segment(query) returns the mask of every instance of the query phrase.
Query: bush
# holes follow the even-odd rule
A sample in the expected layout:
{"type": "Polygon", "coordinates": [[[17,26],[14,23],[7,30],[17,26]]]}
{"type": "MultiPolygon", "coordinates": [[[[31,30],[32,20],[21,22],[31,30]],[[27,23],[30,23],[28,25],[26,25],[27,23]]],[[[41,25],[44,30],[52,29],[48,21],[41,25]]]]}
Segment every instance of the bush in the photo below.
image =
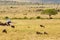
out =
{"type": "Polygon", "coordinates": [[[10,17],[6,16],[5,19],[8,19],[10,17]]]}
{"type": "Polygon", "coordinates": [[[41,12],[41,14],[44,14],[49,15],[49,19],[52,19],[52,17],[50,16],[58,14],[57,10],[53,9],[47,9],[41,12]]]}
{"type": "Polygon", "coordinates": [[[22,19],[28,19],[26,16],[22,19]]]}
{"type": "Polygon", "coordinates": [[[36,19],[40,19],[42,17],[38,16],[37,15],[36,19]]]}

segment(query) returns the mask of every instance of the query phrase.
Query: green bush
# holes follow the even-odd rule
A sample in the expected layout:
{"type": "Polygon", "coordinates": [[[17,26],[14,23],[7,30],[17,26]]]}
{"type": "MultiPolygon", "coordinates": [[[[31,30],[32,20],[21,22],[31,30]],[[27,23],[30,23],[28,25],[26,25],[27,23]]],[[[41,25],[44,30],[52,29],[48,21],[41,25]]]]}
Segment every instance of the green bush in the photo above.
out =
{"type": "Polygon", "coordinates": [[[44,14],[49,15],[49,19],[52,19],[52,17],[50,16],[58,14],[57,10],[53,9],[47,9],[41,12],[41,14],[44,14]]]}
{"type": "Polygon", "coordinates": [[[8,19],[10,17],[6,16],[5,19],[8,19]]]}
{"type": "Polygon", "coordinates": [[[22,19],[28,19],[26,16],[22,19]]]}
{"type": "Polygon", "coordinates": [[[40,19],[42,17],[38,16],[37,15],[36,19],[40,19]]]}

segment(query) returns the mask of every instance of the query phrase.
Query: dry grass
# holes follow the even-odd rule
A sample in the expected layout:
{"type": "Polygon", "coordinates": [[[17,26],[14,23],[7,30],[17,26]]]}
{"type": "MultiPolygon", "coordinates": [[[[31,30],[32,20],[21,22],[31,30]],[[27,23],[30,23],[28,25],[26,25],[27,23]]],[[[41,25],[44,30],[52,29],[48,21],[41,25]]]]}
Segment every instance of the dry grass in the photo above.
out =
{"type": "MultiPolygon", "coordinates": [[[[12,20],[13,24],[17,27],[14,29],[9,26],[0,26],[0,40],[60,40],[60,20],[58,19],[52,19],[50,20],[46,19],[42,20],[44,19],[38,19],[40,20],[37,19],[33,20],[35,19],[31,20],[22,20],[14,19],[12,20]],[[43,35],[39,34],[36,34],[37,31],[42,32],[42,33],[47,32],[48,34],[49,35],[41,34],[43,35]],[[6,33],[2,33],[2,30],[5,29],[7,30],[7,35],[6,33]],[[45,28],[41,28],[40,26],[41,24],[45,26],[45,28]]],[[[0,12],[0,17],[1,21],[0,19],[1,22],[5,22],[5,20],[1,19],[7,16],[11,18],[17,17],[18,18],[22,17],[22,18],[26,16],[29,17],[27,18],[32,17],[40,16],[46,18],[49,16],[45,15],[41,15],[40,12],[35,12],[36,9],[42,9],[40,8],[30,8],[33,7],[39,7],[43,5],[38,5],[40,6],[36,5],[26,5],[20,6],[22,5],[18,6],[12,6],[16,8],[10,8],[11,4],[10,6],[2,6],[0,7],[0,11],[6,11],[4,12],[0,12]],[[28,11],[29,10],[31,11],[28,11]],[[26,14],[27,14],[28,15],[26,15],[26,14]]],[[[58,14],[56,15],[51,17],[56,18],[60,18],[60,14],[58,14]]],[[[47,5],[48,7],[50,6],[48,5],[47,5]]],[[[46,9],[45,7],[44,9],[46,9]]],[[[46,6],[46,5],[45,4],[45,6],[46,6]]]]}
{"type": "MultiPolygon", "coordinates": [[[[1,19],[7,16],[11,18],[14,17],[18,18],[22,18],[26,16],[29,18],[31,17],[42,16],[40,17],[45,17],[45,18],[49,16],[47,15],[43,15],[39,14],[42,12],[36,12],[37,9],[43,9],[52,8],[56,8],[58,6],[56,5],[43,5],[45,8],[40,8],[42,5],[21,5],[17,6],[19,5],[13,5],[15,6],[11,5],[10,6],[8,5],[4,6],[4,5],[1,6],[0,4],[0,19],[1,19]],[[12,7],[14,8],[11,8],[12,7]],[[3,16],[3,14],[4,14],[4,15],[3,16]]],[[[60,18],[60,11],[59,14],[58,14],[52,17],[55,18],[60,18]]],[[[59,5],[57,9],[59,9],[60,7],[60,5],[59,5]]]]}
{"type": "Polygon", "coordinates": [[[59,28],[60,24],[60,21],[59,23],[60,20],[16,20],[12,20],[14,24],[16,27],[15,29],[12,28],[8,26],[1,26],[0,29],[0,40],[60,40],[60,26],[59,28]],[[42,35],[38,34],[36,34],[37,31],[41,32],[44,33],[42,32],[47,32],[48,34],[47,35],[43,34],[42,35]],[[8,33],[7,34],[3,33],[2,32],[3,29],[6,29],[8,33]],[[40,25],[41,24],[42,24],[46,27],[45,28],[41,28],[40,25]]]}

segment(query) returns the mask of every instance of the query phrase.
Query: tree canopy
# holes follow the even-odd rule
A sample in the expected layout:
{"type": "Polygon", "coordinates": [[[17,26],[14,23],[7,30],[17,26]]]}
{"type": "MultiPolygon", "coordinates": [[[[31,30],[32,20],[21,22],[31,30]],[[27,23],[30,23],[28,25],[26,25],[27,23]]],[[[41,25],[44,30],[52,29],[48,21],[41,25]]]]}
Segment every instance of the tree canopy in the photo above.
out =
{"type": "Polygon", "coordinates": [[[43,11],[42,10],[41,14],[45,14],[49,15],[49,16],[51,19],[51,15],[54,15],[58,14],[57,10],[53,9],[47,9],[43,11]]]}
{"type": "Polygon", "coordinates": [[[53,9],[47,9],[43,11],[42,12],[41,14],[53,15],[56,15],[57,14],[57,10],[53,9]]]}

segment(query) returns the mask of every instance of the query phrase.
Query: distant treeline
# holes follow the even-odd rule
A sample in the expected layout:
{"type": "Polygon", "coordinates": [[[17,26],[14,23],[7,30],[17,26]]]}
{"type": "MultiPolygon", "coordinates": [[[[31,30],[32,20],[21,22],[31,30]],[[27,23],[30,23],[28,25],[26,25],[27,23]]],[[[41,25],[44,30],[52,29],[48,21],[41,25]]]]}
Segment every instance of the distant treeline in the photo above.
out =
{"type": "Polygon", "coordinates": [[[28,5],[33,4],[34,5],[35,4],[39,4],[37,5],[42,4],[42,5],[45,4],[60,4],[60,3],[45,3],[39,2],[41,3],[35,2],[37,3],[28,2],[24,2],[12,1],[0,1],[0,5],[26,5],[24,4],[28,5]]]}

